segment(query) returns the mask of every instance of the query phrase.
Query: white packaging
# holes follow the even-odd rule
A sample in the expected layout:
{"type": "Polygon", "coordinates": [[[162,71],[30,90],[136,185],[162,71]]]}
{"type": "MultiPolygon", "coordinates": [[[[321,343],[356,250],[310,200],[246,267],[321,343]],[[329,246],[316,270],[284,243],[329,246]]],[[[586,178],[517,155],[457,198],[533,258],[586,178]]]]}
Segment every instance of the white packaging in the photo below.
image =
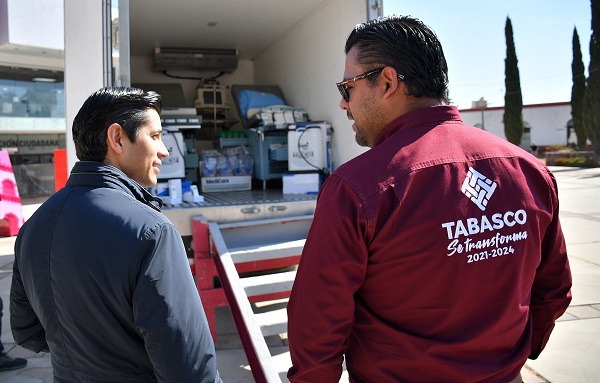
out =
{"type": "Polygon", "coordinates": [[[204,198],[201,194],[200,196],[198,189],[196,185],[191,185],[190,187],[190,191],[183,194],[183,199],[185,202],[202,203],[204,202],[204,198]]]}
{"type": "Polygon", "coordinates": [[[318,193],[320,185],[320,177],[318,173],[306,173],[302,174],[285,174],[282,176],[283,186],[283,194],[314,194],[318,193]]]}
{"type": "Polygon", "coordinates": [[[226,177],[201,177],[201,189],[202,193],[211,192],[240,191],[251,190],[252,186],[252,176],[228,176],[226,177]]]}
{"type": "Polygon", "coordinates": [[[169,203],[172,204],[181,204],[182,202],[182,184],[180,179],[173,179],[168,181],[169,193],[169,203]]]}
{"type": "Polygon", "coordinates": [[[331,170],[331,125],[324,122],[310,122],[296,125],[296,129],[288,131],[288,171],[322,171],[328,174],[331,170]]]}

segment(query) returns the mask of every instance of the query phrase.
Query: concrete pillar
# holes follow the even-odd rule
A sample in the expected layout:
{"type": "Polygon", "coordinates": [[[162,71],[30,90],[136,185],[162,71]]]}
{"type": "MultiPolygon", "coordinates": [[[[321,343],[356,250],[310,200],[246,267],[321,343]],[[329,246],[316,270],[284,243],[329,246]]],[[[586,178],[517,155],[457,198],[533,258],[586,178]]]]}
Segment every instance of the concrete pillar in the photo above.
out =
{"type": "MultiPolygon", "coordinates": [[[[110,45],[110,24],[105,25],[106,16],[110,21],[110,0],[99,1],[95,0],[64,0],[65,72],[65,109],[67,129],[66,135],[67,158],[69,173],[77,160],[72,135],[72,122],[82,104],[91,93],[109,84],[111,65],[106,66],[106,50],[110,45]]],[[[110,50],[108,50],[108,58],[111,59],[110,50]]]]}

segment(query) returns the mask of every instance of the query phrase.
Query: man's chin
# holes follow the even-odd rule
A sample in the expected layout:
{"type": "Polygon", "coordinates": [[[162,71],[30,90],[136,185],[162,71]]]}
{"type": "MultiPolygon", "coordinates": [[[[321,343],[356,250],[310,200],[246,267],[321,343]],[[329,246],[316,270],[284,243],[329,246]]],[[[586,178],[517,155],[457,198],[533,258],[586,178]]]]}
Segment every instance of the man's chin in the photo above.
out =
{"type": "Polygon", "coordinates": [[[157,185],[157,178],[155,177],[150,177],[150,178],[142,180],[136,180],[142,187],[147,188],[153,187],[157,185]]]}
{"type": "Polygon", "coordinates": [[[367,140],[362,136],[358,133],[355,136],[355,140],[358,145],[362,147],[369,147],[367,140]]]}
{"type": "Polygon", "coordinates": [[[148,184],[150,185],[146,186],[145,187],[147,188],[156,186],[158,182],[157,178],[153,178],[153,179],[148,180],[148,184]]]}

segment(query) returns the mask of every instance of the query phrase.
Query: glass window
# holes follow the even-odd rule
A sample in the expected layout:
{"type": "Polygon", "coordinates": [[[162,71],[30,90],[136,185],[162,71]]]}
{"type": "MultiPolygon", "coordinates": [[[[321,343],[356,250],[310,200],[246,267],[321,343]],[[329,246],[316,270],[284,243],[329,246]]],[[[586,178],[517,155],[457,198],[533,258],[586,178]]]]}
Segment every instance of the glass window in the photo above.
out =
{"type": "Polygon", "coordinates": [[[65,118],[64,82],[54,82],[22,81],[6,79],[0,79],[0,117],[42,117],[65,118]]]}

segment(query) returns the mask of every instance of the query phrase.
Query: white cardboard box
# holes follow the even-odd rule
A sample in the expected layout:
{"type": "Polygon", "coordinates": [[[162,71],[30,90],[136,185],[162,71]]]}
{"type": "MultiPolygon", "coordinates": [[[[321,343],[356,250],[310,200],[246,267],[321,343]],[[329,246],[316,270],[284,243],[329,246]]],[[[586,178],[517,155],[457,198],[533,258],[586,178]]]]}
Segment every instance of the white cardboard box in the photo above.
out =
{"type": "Polygon", "coordinates": [[[251,176],[228,176],[224,177],[201,177],[201,192],[215,192],[234,191],[251,190],[252,186],[252,180],[251,176]]]}
{"type": "Polygon", "coordinates": [[[318,193],[320,185],[320,177],[319,173],[306,173],[302,174],[285,174],[282,176],[283,184],[283,194],[314,194],[318,193]]]}

